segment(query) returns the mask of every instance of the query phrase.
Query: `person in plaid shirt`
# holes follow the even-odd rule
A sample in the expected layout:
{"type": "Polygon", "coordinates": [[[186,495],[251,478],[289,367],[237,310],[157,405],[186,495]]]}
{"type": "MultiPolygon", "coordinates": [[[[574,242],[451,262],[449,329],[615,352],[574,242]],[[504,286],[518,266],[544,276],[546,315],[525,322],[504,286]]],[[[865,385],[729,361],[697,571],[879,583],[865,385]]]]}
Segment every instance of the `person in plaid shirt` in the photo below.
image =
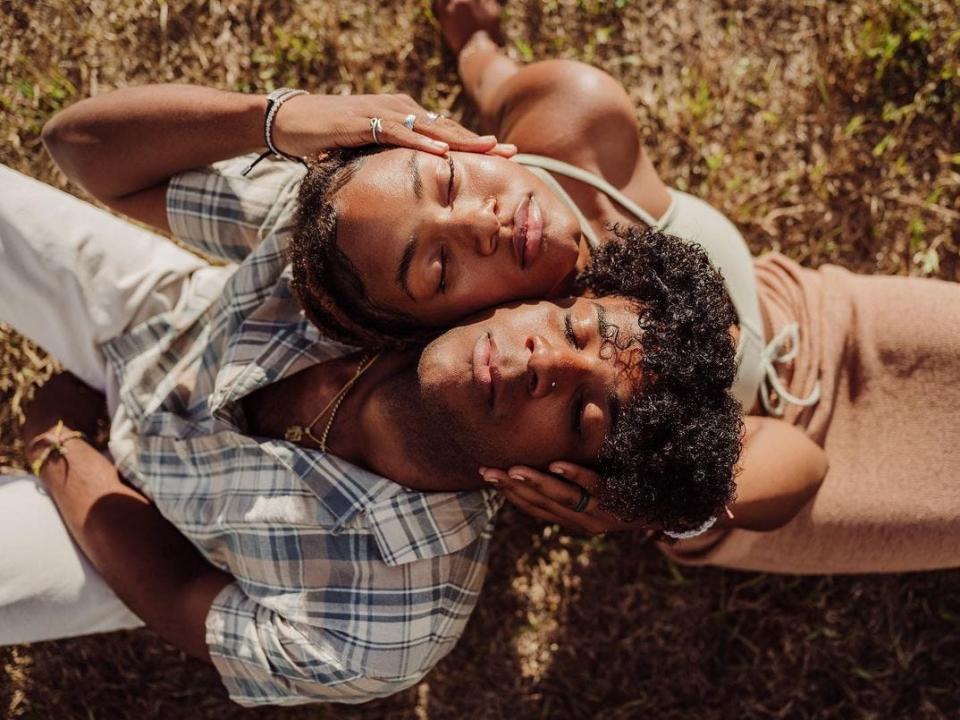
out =
{"type": "MultiPolygon", "coordinates": [[[[359,702],[398,691],[418,681],[455,644],[478,598],[499,495],[480,486],[478,465],[543,464],[558,456],[590,464],[638,388],[639,347],[629,331],[611,345],[608,339],[639,322],[634,302],[623,298],[578,299],[505,307],[443,333],[424,349],[383,353],[368,367],[357,349],[321,336],[306,318],[292,289],[285,248],[297,179],[268,159],[246,174],[247,158],[188,172],[183,169],[256,149],[265,107],[261,99],[190,87],[115,92],[128,112],[131,93],[141,114],[119,118],[98,98],[96,122],[84,117],[83,102],[48,129],[45,138],[66,173],[111,207],[164,230],[225,265],[208,264],[159,238],[5,168],[1,173],[5,294],[0,317],[41,341],[86,383],[106,393],[112,423],[109,446],[116,468],[73,431],[91,426],[92,399],[65,377],[42,389],[24,428],[27,451],[69,530],[99,575],[66,546],[46,500],[29,494],[27,478],[7,478],[1,488],[18,515],[51,532],[41,540],[21,526],[1,540],[22,565],[0,565],[0,642],[21,642],[134,625],[138,617],[176,644],[216,665],[232,698],[240,703],[359,702]],[[137,135],[160,104],[169,121],[147,148],[137,135]],[[318,426],[311,421],[354,378],[357,382],[318,426]],[[322,429],[328,452],[290,428],[322,429]],[[588,388],[590,406],[573,405],[569,387],[588,388]]],[[[475,139],[460,128],[442,125],[449,146],[493,151],[495,139],[475,139]]],[[[369,98],[337,106],[336,121],[367,119],[369,98]]],[[[392,142],[423,143],[394,126],[392,142]]],[[[295,100],[321,129],[325,123],[303,100],[295,100]]],[[[275,139],[294,137],[295,114],[275,139]]],[[[730,318],[721,316],[715,334],[724,335],[730,318]]],[[[732,422],[731,449],[737,444],[737,422],[732,422]]]]}

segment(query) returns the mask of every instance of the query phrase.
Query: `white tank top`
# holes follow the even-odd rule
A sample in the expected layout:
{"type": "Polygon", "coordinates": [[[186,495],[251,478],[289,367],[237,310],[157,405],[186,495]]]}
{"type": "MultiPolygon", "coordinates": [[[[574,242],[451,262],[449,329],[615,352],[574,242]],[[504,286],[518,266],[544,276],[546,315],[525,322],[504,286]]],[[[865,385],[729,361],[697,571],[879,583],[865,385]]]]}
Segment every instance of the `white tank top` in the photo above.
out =
{"type": "Polygon", "coordinates": [[[615,187],[599,176],[569,164],[542,156],[518,153],[513,159],[528,168],[544,181],[575,214],[592,249],[601,243],[595,231],[569,195],[550,173],[557,173],[587,184],[603,193],[647,226],[698,244],[704,249],[711,261],[721,274],[738,317],[740,334],[737,350],[737,373],[731,392],[747,412],[754,404],[765,373],[763,324],[760,310],[752,257],[742,235],[724,215],[704,201],[685,193],[670,189],[671,203],[665,214],[659,219],[653,217],[615,187]]]}

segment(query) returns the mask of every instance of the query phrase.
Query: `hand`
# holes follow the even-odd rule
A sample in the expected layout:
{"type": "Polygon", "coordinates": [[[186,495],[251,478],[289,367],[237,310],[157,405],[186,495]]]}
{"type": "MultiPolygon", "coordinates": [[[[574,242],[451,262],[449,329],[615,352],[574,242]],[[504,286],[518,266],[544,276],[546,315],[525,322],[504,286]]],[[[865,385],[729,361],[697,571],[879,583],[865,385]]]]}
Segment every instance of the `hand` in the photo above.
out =
{"type": "Polygon", "coordinates": [[[373,143],[370,119],[376,117],[382,118],[382,129],[377,136],[381,143],[415,149],[442,156],[449,150],[494,154],[509,158],[518,151],[514,145],[499,144],[494,136],[478,136],[447,117],[432,120],[427,111],[406,94],[376,94],[371,95],[301,95],[290,99],[281,106],[273,125],[273,140],[279,150],[297,157],[315,157],[327,149],[361,146],[373,143]],[[404,119],[411,114],[417,117],[412,131],[402,124],[404,119]]]}
{"type": "Polygon", "coordinates": [[[625,523],[614,515],[600,509],[598,500],[594,496],[599,484],[599,475],[586,468],[569,462],[555,462],[549,466],[553,475],[524,466],[515,466],[506,471],[498,469],[480,468],[484,480],[499,488],[509,501],[526,513],[550,523],[556,523],[570,530],[586,534],[601,534],[605,532],[644,529],[643,523],[625,523]],[[591,496],[585,509],[580,512],[574,510],[582,498],[582,490],[586,490],[591,496]]]}
{"type": "Polygon", "coordinates": [[[27,406],[25,412],[26,418],[21,431],[21,436],[27,450],[35,438],[53,429],[59,420],[63,420],[65,427],[71,430],[83,432],[93,442],[98,433],[99,426],[108,419],[104,396],[81,381],[69,372],[64,372],[54,376],[36,391],[34,398],[27,406]]]}

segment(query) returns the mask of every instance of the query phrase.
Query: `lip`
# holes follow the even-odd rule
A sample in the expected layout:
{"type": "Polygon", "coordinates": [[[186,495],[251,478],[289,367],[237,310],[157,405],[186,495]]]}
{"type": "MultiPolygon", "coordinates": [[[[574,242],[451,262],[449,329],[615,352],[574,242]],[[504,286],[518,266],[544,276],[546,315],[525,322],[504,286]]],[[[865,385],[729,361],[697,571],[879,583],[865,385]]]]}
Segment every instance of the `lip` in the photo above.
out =
{"type": "Polygon", "coordinates": [[[493,353],[495,346],[489,332],[484,332],[478,338],[473,349],[472,358],[472,368],[475,383],[480,390],[488,405],[492,408],[494,399],[494,368],[492,362],[493,353]]]}
{"type": "Polygon", "coordinates": [[[542,251],[543,239],[543,219],[541,211],[533,196],[527,196],[517,207],[514,217],[514,231],[513,242],[516,258],[522,270],[530,267],[542,251]]]}

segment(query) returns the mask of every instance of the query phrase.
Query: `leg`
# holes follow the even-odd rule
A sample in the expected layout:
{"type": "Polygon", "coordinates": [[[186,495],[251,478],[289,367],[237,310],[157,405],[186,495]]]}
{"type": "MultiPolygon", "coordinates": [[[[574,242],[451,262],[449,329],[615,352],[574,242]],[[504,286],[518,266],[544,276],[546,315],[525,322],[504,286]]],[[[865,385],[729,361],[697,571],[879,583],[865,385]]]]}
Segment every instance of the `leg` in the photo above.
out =
{"type": "Polygon", "coordinates": [[[166,239],[124,221],[74,197],[0,165],[0,304],[0,320],[41,344],[77,376],[100,391],[106,390],[105,362],[99,345],[140,321],[174,306],[183,282],[205,263],[166,239]]]}
{"type": "MultiPolygon", "coordinates": [[[[545,155],[597,173],[629,195],[655,217],[660,217],[670,204],[669,195],[640,143],[633,104],[621,84],[606,72],[577,61],[551,60],[520,66],[506,56],[494,39],[499,28],[499,11],[487,0],[441,0],[434,5],[447,41],[458,54],[458,66],[466,91],[478,106],[484,127],[504,141],[516,144],[521,152],[545,155]]],[[[579,184],[559,179],[590,219],[597,218],[601,225],[612,220],[635,222],[635,217],[618,217],[616,211],[579,184]]]]}
{"type": "MultiPolygon", "coordinates": [[[[110,396],[114,383],[108,379],[101,344],[142,320],[173,307],[193,272],[207,266],[202,261],[163,238],[143,230],[60,191],[0,165],[0,319],[39,342],[82,380],[110,396]]],[[[0,479],[0,644],[34,641],[137,626],[140,621],[125,608],[71,540],[54,505],[32,478],[16,476],[0,479]]]]}
{"type": "Polygon", "coordinates": [[[38,481],[30,476],[0,476],[0,625],[0,645],[18,644],[137,627],[143,624],[116,596],[82,554],[65,529],[55,506],[38,481]]]}

